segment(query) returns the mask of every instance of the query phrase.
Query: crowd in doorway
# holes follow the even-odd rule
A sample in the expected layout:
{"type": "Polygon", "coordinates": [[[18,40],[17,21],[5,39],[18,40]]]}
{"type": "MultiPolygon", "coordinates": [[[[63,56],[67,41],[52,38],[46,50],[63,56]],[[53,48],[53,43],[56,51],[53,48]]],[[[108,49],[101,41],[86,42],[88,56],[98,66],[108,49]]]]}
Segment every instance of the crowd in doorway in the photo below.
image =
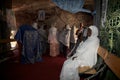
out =
{"type": "Polygon", "coordinates": [[[54,57],[59,56],[57,55],[62,55],[66,58],[71,56],[74,55],[75,52],[79,44],[86,40],[87,38],[87,30],[88,26],[84,25],[84,23],[80,23],[79,26],[74,25],[76,24],[70,25],[68,24],[64,25],[60,30],[57,26],[57,23],[55,22],[51,23],[51,25],[49,26],[44,23],[40,24],[36,23],[38,22],[31,21],[30,24],[24,24],[20,26],[15,36],[15,38],[18,42],[19,48],[20,46],[19,50],[21,54],[20,55],[20,62],[25,63],[35,63],[37,60],[37,62],[42,61],[42,55],[46,53],[46,52],[49,53],[49,56],[54,57]]]}
{"type": "Polygon", "coordinates": [[[50,54],[48,55],[52,57],[57,57],[58,55],[62,55],[67,59],[64,63],[62,68],[60,76],[60,80],[79,80],[78,71],[77,72],[77,67],[82,66],[89,66],[91,67],[95,65],[97,61],[97,49],[99,45],[99,40],[97,36],[98,36],[98,30],[96,26],[87,26],[83,23],[79,23],[81,24],[77,27],[73,24],[71,27],[69,24],[66,24],[60,31],[57,27],[57,23],[53,22],[49,28],[46,24],[39,25],[39,24],[35,22],[30,25],[25,24],[25,25],[20,26],[15,36],[15,38],[18,42],[20,48],[19,48],[21,52],[20,60],[21,63],[26,64],[30,63],[33,64],[36,62],[40,62],[43,60],[42,57],[46,52],[50,54]]]}

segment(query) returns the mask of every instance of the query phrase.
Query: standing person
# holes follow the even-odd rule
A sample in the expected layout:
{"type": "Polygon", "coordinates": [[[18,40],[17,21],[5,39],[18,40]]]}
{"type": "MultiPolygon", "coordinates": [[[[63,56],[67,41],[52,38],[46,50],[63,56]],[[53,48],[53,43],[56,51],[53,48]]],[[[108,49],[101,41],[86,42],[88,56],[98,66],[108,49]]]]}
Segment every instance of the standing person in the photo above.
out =
{"type": "MultiPolygon", "coordinates": [[[[67,58],[73,55],[74,53],[75,55],[76,50],[79,45],[79,44],[83,43],[84,39],[83,35],[84,33],[84,24],[82,23],[80,23],[79,27],[75,34],[77,36],[77,40],[75,45],[71,50],[67,56],[67,58]]],[[[72,28],[72,30],[73,30],[73,29],[72,28]]]]}
{"type": "Polygon", "coordinates": [[[47,48],[46,49],[47,45],[47,40],[48,42],[47,37],[47,33],[45,29],[45,25],[41,25],[39,29],[38,28],[39,38],[41,40],[39,40],[41,44],[41,50],[42,54],[45,53],[47,48]]]}
{"type": "Polygon", "coordinates": [[[70,33],[71,29],[69,25],[65,25],[65,26],[61,32],[59,37],[60,47],[62,54],[63,52],[64,57],[66,57],[70,46],[70,33]]]}
{"type": "Polygon", "coordinates": [[[80,80],[79,73],[78,74],[78,69],[79,65],[81,67],[87,66],[92,67],[96,64],[97,60],[97,52],[99,45],[99,40],[97,36],[98,36],[98,30],[96,26],[89,26],[89,28],[87,34],[88,37],[87,40],[77,47],[79,48],[76,49],[76,53],[71,57],[66,60],[63,65],[60,76],[60,80],[80,80]]]}
{"type": "Polygon", "coordinates": [[[21,52],[20,55],[20,62],[23,64],[32,63],[32,64],[36,62],[37,61],[38,62],[42,60],[41,55],[42,55],[40,49],[41,51],[40,47],[41,48],[38,37],[38,33],[36,29],[34,27],[38,26],[35,24],[34,26],[30,26],[33,24],[31,22],[31,25],[25,24],[19,27],[19,28],[15,36],[16,41],[17,40],[19,47],[21,51],[19,52],[21,52]]]}
{"type": "Polygon", "coordinates": [[[77,41],[76,28],[76,26],[74,24],[71,28],[70,37],[70,49],[71,51],[74,47],[77,41]]]}
{"type": "Polygon", "coordinates": [[[84,30],[83,26],[84,27],[83,23],[80,23],[80,25],[77,31],[76,30],[76,34],[78,38],[77,40],[78,44],[83,40],[83,28],[84,30]]]}
{"type": "Polygon", "coordinates": [[[59,44],[57,38],[57,32],[56,23],[54,23],[53,25],[52,23],[50,30],[49,28],[48,41],[50,45],[50,56],[54,57],[58,55],[59,55],[59,44]]]}

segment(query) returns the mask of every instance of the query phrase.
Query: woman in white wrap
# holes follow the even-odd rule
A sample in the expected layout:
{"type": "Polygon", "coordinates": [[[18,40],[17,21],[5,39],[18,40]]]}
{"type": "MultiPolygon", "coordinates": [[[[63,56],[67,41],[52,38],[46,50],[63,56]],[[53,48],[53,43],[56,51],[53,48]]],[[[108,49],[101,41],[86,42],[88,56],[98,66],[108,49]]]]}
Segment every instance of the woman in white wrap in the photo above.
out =
{"type": "Polygon", "coordinates": [[[50,56],[55,57],[58,55],[59,55],[59,43],[57,39],[57,32],[56,23],[52,24],[50,29],[49,30],[48,41],[50,44],[50,56]]]}
{"type": "Polygon", "coordinates": [[[79,66],[84,67],[82,66],[87,66],[91,67],[95,65],[97,61],[97,50],[99,46],[99,40],[97,36],[98,36],[98,30],[96,26],[89,26],[87,34],[88,35],[88,39],[84,42],[81,44],[80,43],[77,49],[76,48],[76,53],[71,57],[66,60],[63,65],[60,76],[60,80],[80,80],[79,74],[78,72],[78,68],[79,66]]]}

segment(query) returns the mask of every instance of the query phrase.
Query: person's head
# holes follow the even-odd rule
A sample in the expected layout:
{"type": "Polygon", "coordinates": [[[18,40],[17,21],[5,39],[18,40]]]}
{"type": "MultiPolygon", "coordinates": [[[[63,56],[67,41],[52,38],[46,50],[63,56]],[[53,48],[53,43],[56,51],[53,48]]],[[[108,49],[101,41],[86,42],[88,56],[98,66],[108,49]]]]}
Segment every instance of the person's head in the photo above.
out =
{"type": "Polygon", "coordinates": [[[80,29],[84,27],[84,24],[82,23],[80,23],[79,28],[80,29]]]}
{"type": "Polygon", "coordinates": [[[85,25],[83,23],[79,23],[81,24],[79,25],[83,27],[85,25]]]}
{"type": "Polygon", "coordinates": [[[37,22],[35,22],[31,25],[36,29],[38,28],[38,26],[37,22]]]}
{"type": "Polygon", "coordinates": [[[66,29],[71,29],[69,24],[67,24],[66,27],[66,29]]]}
{"type": "Polygon", "coordinates": [[[93,26],[89,26],[88,29],[87,36],[90,37],[97,37],[98,35],[98,31],[97,27],[92,25],[93,26]]]}

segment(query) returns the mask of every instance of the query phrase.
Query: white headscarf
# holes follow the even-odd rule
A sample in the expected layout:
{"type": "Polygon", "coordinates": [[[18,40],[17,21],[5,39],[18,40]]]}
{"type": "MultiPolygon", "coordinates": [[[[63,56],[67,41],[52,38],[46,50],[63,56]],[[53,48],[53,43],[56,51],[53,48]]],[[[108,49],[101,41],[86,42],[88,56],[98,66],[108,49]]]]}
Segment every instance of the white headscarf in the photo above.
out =
{"type": "Polygon", "coordinates": [[[97,60],[97,52],[99,45],[99,40],[97,36],[98,36],[98,30],[96,26],[92,26],[88,27],[90,28],[92,32],[91,31],[91,35],[90,38],[89,36],[87,40],[80,45],[78,47],[76,51],[76,54],[72,56],[74,57],[75,56],[77,56],[76,60],[78,60],[78,64],[81,66],[90,66],[91,67],[96,64],[97,60]]]}
{"type": "Polygon", "coordinates": [[[92,30],[92,33],[90,37],[97,37],[98,35],[98,30],[96,26],[91,25],[91,26],[88,27],[92,30]]]}

